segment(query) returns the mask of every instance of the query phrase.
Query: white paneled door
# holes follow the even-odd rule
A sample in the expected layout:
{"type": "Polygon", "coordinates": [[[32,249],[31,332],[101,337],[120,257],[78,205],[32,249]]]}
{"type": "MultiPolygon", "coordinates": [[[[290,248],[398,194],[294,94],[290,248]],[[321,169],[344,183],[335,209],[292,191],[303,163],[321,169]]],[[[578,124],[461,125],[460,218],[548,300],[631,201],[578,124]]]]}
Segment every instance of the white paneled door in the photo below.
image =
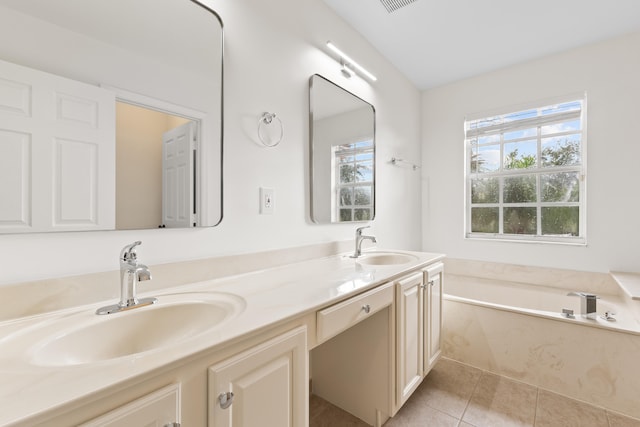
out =
{"type": "Polygon", "coordinates": [[[162,174],[163,184],[162,209],[163,225],[168,228],[181,228],[195,226],[195,187],[195,160],[194,151],[196,146],[195,123],[190,122],[173,129],[163,134],[162,166],[163,170],[162,174]]]}
{"type": "Polygon", "coordinates": [[[0,233],[114,229],[115,223],[115,94],[101,88],[0,60],[0,233]]]}

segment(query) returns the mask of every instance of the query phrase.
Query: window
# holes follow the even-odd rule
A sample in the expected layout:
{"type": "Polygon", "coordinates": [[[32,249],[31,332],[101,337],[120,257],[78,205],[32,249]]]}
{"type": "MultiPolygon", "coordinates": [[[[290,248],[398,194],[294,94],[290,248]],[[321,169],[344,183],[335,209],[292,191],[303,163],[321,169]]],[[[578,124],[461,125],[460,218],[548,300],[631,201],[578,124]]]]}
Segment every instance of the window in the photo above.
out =
{"type": "Polygon", "coordinates": [[[585,243],[585,159],[586,137],[585,127],[586,97],[582,95],[536,107],[522,109],[518,111],[469,119],[465,120],[466,170],[466,236],[470,238],[483,238],[574,243],[585,243]]]}
{"type": "Polygon", "coordinates": [[[338,221],[365,221],[373,219],[373,172],[374,148],[372,139],[358,142],[334,146],[334,150],[336,210],[338,221]]]}

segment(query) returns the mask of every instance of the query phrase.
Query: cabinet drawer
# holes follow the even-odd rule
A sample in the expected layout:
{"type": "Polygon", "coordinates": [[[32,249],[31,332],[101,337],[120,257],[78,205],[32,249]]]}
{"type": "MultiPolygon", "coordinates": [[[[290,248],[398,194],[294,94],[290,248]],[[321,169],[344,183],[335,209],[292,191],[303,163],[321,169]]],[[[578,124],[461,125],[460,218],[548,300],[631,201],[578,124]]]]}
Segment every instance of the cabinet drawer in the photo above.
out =
{"type": "Polygon", "coordinates": [[[361,321],[371,316],[380,310],[392,304],[393,300],[393,283],[387,283],[367,292],[317,312],[317,337],[318,343],[322,342],[334,336],[361,321]]]}

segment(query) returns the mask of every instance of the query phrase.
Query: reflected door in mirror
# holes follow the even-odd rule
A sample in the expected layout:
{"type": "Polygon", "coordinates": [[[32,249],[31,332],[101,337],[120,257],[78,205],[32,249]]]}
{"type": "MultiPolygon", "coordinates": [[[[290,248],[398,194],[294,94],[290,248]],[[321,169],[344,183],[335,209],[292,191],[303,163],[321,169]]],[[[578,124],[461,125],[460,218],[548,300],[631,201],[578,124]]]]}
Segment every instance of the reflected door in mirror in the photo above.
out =
{"type": "Polygon", "coordinates": [[[114,133],[115,97],[111,92],[97,87],[0,60],[0,232],[10,233],[113,229],[115,221],[114,209],[115,189],[112,172],[115,168],[115,142],[114,133]]]}

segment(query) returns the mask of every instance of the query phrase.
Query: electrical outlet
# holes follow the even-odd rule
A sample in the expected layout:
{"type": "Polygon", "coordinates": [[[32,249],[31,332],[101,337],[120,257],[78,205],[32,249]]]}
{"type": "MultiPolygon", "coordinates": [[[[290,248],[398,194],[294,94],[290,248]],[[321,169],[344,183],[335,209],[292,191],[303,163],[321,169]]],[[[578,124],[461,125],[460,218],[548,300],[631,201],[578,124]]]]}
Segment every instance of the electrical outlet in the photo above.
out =
{"type": "Polygon", "coordinates": [[[275,196],[274,189],[270,188],[263,188],[261,187],[259,192],[260,194],[260,214],[274,214],[275,196]]]}

